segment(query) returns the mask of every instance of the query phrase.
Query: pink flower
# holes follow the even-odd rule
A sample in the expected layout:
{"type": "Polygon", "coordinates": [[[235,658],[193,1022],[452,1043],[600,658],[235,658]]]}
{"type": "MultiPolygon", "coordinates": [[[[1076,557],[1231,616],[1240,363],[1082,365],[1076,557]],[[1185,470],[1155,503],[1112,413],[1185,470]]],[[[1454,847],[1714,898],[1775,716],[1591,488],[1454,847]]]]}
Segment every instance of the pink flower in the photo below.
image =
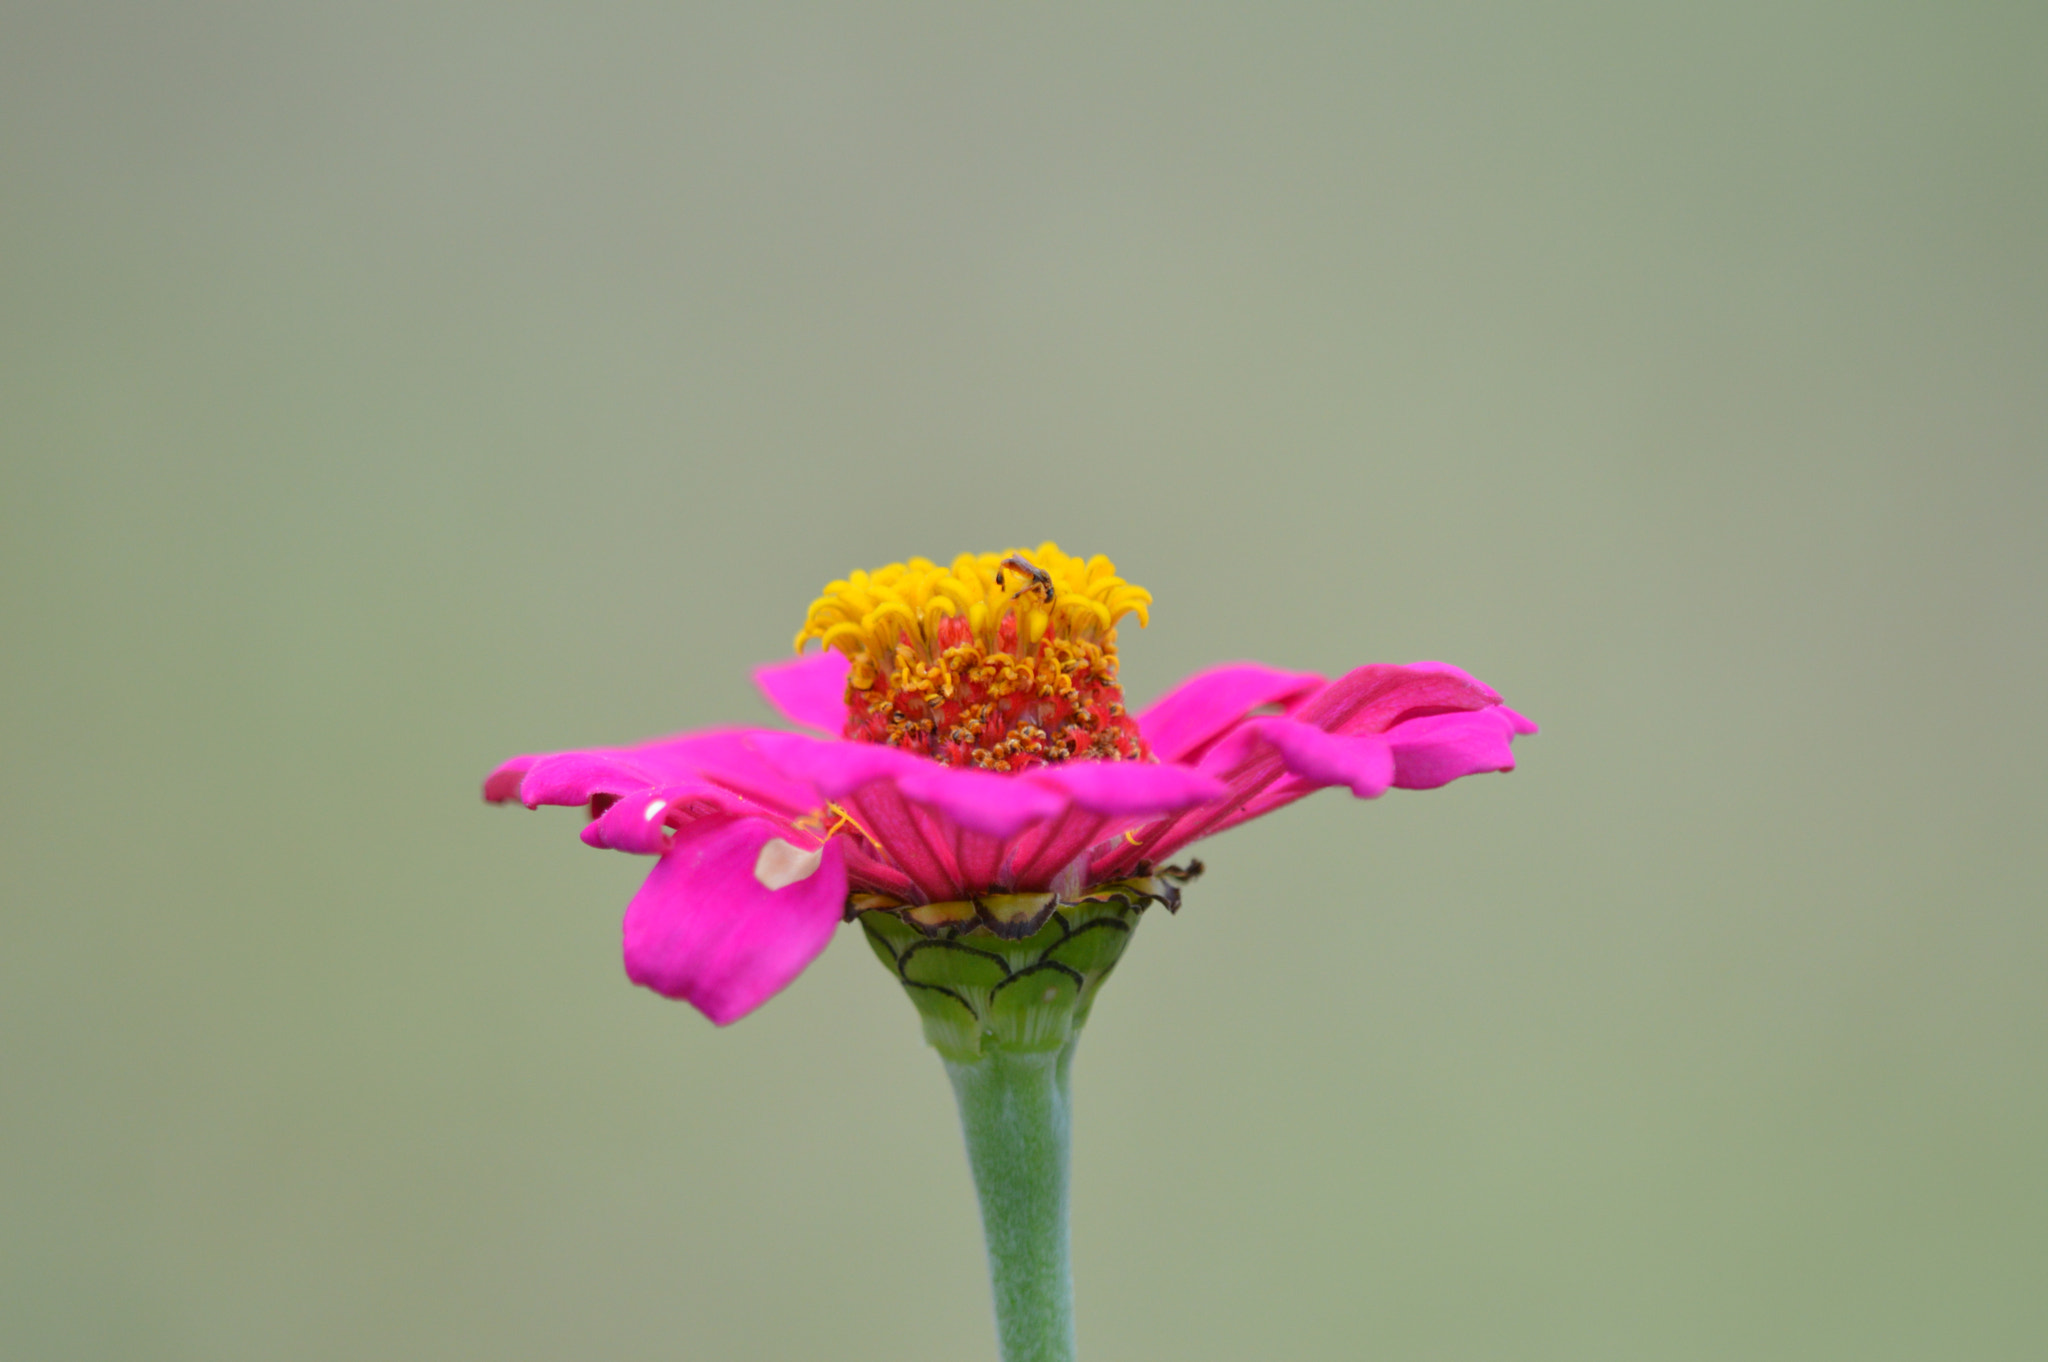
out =
{"type": "Polygon", "coordinates": [[[822,638],[826,650],[756,671],[769,703],[808,733],[746,727],[687,733],[630,746],[513,757],[484,781],[487,801],[586,806],[586,844],[658,858],[623,920],[627,976],[726,1025],[776,994],[825,948],[837,924],[867,903],[950,906],[998,927],[1008,904],[1073,899],[1097,884],[1151,874],[1187,845],[1333,785],[1369,800],[1392,788],[1431,789],[1472,773],[1512,770],[1511,738],[1537,730],[1476,678],[1443,663],[1362,666],[1336,679],[1239,662],[1197,673],[1135,717],[1125,713],[1116,680],[1115,623],[1129,613],[1144,621],[1150,595],[1123,582],[1106,559],[1073,559],[1047,543],[1032,554],[962,556],[945,569],[921,559],[831,584],[797,639],[822,638]]]}

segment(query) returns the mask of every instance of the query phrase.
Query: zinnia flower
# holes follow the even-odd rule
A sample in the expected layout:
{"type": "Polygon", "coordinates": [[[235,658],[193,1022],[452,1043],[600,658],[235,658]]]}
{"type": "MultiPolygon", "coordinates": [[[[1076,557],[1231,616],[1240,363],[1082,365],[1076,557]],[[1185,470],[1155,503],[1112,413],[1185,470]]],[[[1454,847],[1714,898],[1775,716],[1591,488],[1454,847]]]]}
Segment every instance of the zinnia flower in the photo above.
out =
{"type": "MultiPolygon", "coordinates": [[[[796,636],[799,657],[755,672],[767,700],[807,733],[744,727],[685,733],[636,745],[513,757],[485,780],[486,800],[586,806],[585,843],[658,859],[624,915],[624,959],[629,978],[727,1025],[777,993],[823,950],[840,921],[863,917],[879,950],[915,986],[909,947],[982,933],[1012,944],[1041,934],[1052,914],[1094,903],[1123,926],[1150,901],[1178,905],[1178,883],[1192,874],[1166,863],[1190,844],[1333,785],[1370,800],[1393,787],[1427,790],[1472,773],[1512,770],[1511,738],[1537,730],[1480,681],[1445,663],[1361,666],[1336,679],[1239,662],[1196,673],[1136,716],[1126,710],[1117,677],[1117,625],[1129,615],[1146,624],[1150,593],[1123,581],[1108,558],[1072,558],[1048,542],[1034,551],[959,556],[947,567],[920,558],[830,583],[796,636]]],[[[1072,968],[1040,955],[1081,989],[1106,974],[1114,949],[1072,968]]],[[[978,1023],[990,990],[933,987],[978,1023]]],[[[1076,921],[1049,938],[1072,949],[1076,921]]]]}

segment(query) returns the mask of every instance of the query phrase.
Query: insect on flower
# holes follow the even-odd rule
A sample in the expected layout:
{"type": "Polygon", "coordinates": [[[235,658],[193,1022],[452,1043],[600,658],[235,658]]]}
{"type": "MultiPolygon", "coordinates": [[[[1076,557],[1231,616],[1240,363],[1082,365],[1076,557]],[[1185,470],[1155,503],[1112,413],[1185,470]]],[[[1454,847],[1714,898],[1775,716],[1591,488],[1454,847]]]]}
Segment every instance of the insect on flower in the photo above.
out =
{"type": "Polygon", "coordinates": [[[1005,586],[1004,570],[1008,569],[1025,577],[1027,582],[1010,596],[1012,600],[1031,592],[1037,592],[1048,607],[1055,602],[1055,587],[1050,574],[1034,565],[1019,552],[1005,557],[997,567],[994,580],[999,589],[1005,586]]]}

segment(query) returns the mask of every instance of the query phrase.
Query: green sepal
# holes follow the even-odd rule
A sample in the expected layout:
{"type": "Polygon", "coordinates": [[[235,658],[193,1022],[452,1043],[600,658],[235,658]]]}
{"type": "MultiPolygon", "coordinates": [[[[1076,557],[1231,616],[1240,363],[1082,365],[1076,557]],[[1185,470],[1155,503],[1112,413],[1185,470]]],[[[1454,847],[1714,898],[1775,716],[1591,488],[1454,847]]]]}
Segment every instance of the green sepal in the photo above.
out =
{"type": "Polygon", "coordinates": [[[983,895],[976,899],[978,915],[983,926],[995,935],[1008,939],[1026,939],[1040,931],[1058,904],[1056,896],[1050,893],[983,895]]]}
{"type": "Polygon", "coordinates": [[[920,1017],[926,1041],[944,1056],[960,1054],[978,1055],[982,1023],[973,1008],[957,994],[945,988],[906,983],[905,988],[920,1017]]]}
{"type": "Polygon", "coordinates": [[[1011,967],[1001,956],[956,941],[930,940],[914,945],[899,958],[897,970],[906,983],[943,988],[956,995],[975,1017],[986,1017],[991,992],[1010,977],[1011,967]]]}
{"type": "Polygon", "coordinates": [[[1017,972],[991,995],[983,1043],[1019,1052],[1060,1050],[1073,1037],[1075,1005],[1082,987],[1082,976],[1065,966],[1048,961],[1017,972]]]}
{"type": "Polygon", "coordinates": [[[865,938],[883,965],[893,971],[899,971],[899,953],[886,938],[877,931],[870,930],[863,933],[865,938]]]}
{"type": "Polygon", "coordinates": [[[976,905],[970,900],[937,902],[918,905],[907,905],[899,910],[901,919],[931,934],[952,934],[973,928],[978,922],[976,905]]]}
{"type": "Polygon", "coordinates": [[[1075,1006],[1073,1029],[1078,1034],[1091,1014],[1093,1005],[1103,985],[1113,972],[1113,968],[1105,968],[1087,976],[1075,1006]]]}
{"type": "Polygon", "coordinates": [[[896,961],[905,981],[958,989],[965,987],[992,989],[1006,980],[1012,971],[1000,955],[955,941],[926,941],[913,946],[896,961]]]}
{"type": "Polygon", "coordinates": [[[867,929],[866,936],[880,948],[887,948],[890,953],[886,962],[893,968],[895,960],[913,946],[930,938],[923,932],[896,916],[892,910],[872,913],[862,912],[857,915],[867,929]]]}
{"type": "Polygon", "coordinates": [[[1045,953],[1063,941],[1070,931],[1065,913],[1049,914],[1044,923],[1032,934],[1020,940],[1005,942],[1000,949],[1013,961],[1022,960],[1028,965],[1044,958],[1045,953]]]}
{"type": "Polygon", "coordinates": [[[1106,917],[1084,924],[1050,949],[1045,958],[1063,965],[1082,975],[1105,972],[1116,963],[1131,936],[1132,927],[1116,917],[1106,917]]]}

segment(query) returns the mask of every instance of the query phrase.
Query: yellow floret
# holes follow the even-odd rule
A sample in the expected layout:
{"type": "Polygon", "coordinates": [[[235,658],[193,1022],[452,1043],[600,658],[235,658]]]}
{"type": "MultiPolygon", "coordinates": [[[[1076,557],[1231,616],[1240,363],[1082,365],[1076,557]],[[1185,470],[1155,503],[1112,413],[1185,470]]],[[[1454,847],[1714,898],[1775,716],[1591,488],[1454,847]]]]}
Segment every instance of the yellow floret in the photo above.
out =
{"type": "Polygon", "coordinates": [[[1031,647],[1047,636],[1113,646],[1117,622],[1129,614],[1143,627],[1147,624],[1151,593],[1122,580],[1107,557],[1075,558],[1048,541],[1035,549],[959,555],[946,568],[919,557],[831,582],[811,607],[794,643],[799,652],[812,638],[887,673],[898,645],[908,645],[928,659],[936,653],[941,622],[954,617],[963,618],[985,650],[994,651],[1003,618],[1015,616],[1020,647],[1031,647]],[[1018,557],[1048,576],[1051,600],[1030,575],[1004,563],[1018,557]]]}

